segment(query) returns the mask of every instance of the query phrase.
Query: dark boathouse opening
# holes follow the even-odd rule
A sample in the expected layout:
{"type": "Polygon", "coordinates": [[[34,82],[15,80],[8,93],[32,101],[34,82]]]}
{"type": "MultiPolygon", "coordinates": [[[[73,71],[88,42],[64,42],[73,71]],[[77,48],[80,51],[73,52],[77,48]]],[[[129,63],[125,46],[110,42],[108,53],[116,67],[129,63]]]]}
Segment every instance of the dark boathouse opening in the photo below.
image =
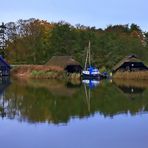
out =
{"type": "Polygon", "coordinates": [[[82,69],[83,68],[79,65],[67,65],[65,69],[66,72],[71,73],[81,73],[82,69]]]}
{"type": "Polygon", "coordinates": [[[120,69],[120,71],[143,71],[148,70],[148,68],[143,64],[145,63],[139,62],[125,62],[124,64],[120,66],[117,70],[120,69]]]}

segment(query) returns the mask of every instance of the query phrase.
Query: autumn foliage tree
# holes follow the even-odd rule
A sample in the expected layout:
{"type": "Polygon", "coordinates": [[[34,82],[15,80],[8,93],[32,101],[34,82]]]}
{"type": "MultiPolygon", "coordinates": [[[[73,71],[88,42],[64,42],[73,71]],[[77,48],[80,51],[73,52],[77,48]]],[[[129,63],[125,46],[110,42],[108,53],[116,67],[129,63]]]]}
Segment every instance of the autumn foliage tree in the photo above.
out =
{"type": "Polygon", "coordinates": [[[131,54],[137,54],[143,60],[148,63],[148,33],[141,30],[140,27],[135,24],[127,25],[129,24],[123,25],[109,25],[105,30],[94,28],[96,27],[90,27],[78,24],[75,26],[63,21],[56,23],[49,23],[49,22],[36,19],[31,19],[27,20],[20,20],[16,22],[10,22],[6,24],[7,28],[6,34],[7,38],[7,45],[6,49],[7,59],[10,63],[15,64],[45,64],[52,56],[57,55],[68,55],[72,56],[76,59],[83,65],[85,60],[86,52],[89,39],[91,42],[91,55],[92,63],[99,67],[104,67],[104,66],[108,69],[112,68],[115,64],[125,56],[131,54]]]}

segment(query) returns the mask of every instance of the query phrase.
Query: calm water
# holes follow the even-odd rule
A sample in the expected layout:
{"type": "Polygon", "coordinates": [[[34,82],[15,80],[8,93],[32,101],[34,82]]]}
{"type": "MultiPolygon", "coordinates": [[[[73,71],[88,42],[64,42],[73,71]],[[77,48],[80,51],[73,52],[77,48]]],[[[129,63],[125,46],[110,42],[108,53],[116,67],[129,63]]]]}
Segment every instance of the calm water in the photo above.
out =
{"type": "Polygon", "coordinates": [[[100,148],[147,148],[148,146],[148,82],[144,81],[103,81],[95,83],[95,86],[89,82],[89,86],[80,82],[67,82],[40,80],[29,81],[11,80],[11,82],[4,80],[0,82],[0,147],[3,148],[100,148]]]}

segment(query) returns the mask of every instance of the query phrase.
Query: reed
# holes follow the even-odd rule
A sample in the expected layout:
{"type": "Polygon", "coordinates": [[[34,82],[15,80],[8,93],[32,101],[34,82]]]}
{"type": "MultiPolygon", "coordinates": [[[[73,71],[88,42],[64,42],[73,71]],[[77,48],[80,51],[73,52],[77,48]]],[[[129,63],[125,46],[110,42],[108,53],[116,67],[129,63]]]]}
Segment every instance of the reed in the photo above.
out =
{"type": "Polygon", "coordinates": [[[11,75],[15,77],[22,78],[37,78],[42,79],[40,78],[47,79],[53,79],[51,78],[58,79],[63,79],[65,76],[65,72],[63,70],[56,67],[54,67],[43,65],[21,65],[13,67],[13,69],[11,71],[11,75]]]}
{"type": "Polygon", "coordinates": [[[65,72],[59,71],[44,71],[40,70],[40,71],[33,70],[30,75],[30,78],[43,79],[65,79],[66,75],[65,77],[65,72]]]}
{"type": "Polygon", "coordinates": [[[136,80],[134,79],[139,80],[137,79],[142,80],[148,80],[148,71],[140,71],[136,72],[117,72],[113,75],[113,79],[131,79],[136,80]]]}
{"type": "Polygon", "coordinates": [[[81,73],[70,73],[72,74],[68,74],[67,77],[68,80],[80,80],[81,75],[79,74],[81,73]]]}

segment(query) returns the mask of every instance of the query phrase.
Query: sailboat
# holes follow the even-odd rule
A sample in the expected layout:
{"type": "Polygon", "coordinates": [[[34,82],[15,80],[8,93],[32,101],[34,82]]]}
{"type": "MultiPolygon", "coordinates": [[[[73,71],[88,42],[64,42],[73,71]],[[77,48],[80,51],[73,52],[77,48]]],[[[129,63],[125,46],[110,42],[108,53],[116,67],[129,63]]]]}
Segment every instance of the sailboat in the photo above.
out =
{"type": "Polygon", "coordinates": [[[89,43],[86,57],[84,70],[82,72],[82,77],[85,79],[99,79],[100,73],[98,68],[97,70],[97,68],[92,66],[91,63],[91,57],[90,53],[91,55],[90,50],[90,40],[89,43]]]}

